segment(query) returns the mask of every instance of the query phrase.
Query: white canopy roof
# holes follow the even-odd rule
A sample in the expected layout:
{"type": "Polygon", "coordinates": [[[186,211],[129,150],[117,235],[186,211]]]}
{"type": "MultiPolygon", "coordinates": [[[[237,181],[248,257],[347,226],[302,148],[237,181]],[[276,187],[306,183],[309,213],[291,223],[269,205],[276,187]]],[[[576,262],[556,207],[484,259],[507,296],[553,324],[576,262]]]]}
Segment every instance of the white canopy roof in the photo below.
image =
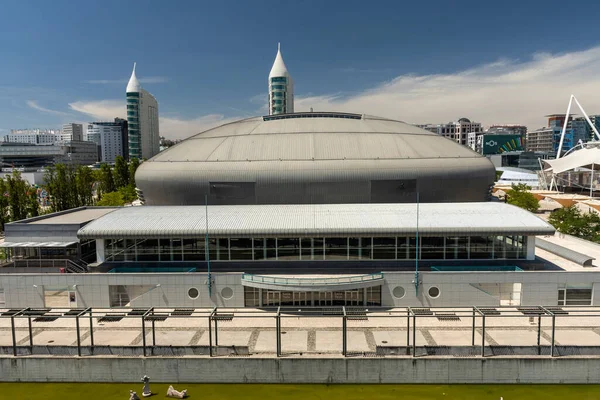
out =
{"type": "Polygon", "coordinates": [[[559,173],[577,168],[583,168],[600,170],[600,148],[583,148],[583,149],[575,151],[567,156],[553,160],[545,160],[543,161],[551,167],[545,170],[547,171],[551,171],[555,173],[559,173]]]}

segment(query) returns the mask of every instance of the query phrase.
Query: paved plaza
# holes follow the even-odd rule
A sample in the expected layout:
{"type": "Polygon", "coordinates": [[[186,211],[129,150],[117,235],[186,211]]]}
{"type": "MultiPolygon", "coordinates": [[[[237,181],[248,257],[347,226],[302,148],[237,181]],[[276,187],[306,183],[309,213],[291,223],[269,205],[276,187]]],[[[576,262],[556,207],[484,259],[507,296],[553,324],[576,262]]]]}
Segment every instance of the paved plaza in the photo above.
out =
{"type": "MultiPolygon", "coordinates": [[[[473,308],[439,309],[416,309],[416,317],[411,314],[408,328],[407,309],[374,310],[347,317],[346,327],[347,353],[375,353],[379,347],[400,347],[413,346],[413,336],[417,347],[456,346],[482,346],[482,315],[476,313],[474,330],[473,325],[473,308]],[[413,333],[413,325],[416,320],[417,329],[413,333]]],[[[276,353],[277,333],[277,311],[255,309],[195,310],[192,315],[177,315],[173,309],[162,309],[155,314],[166,319],[152,321],[147,313],[144,322],[146,346],[217,346],[246,347],[251,355],[267,355],[276,353]],[[209,326],[209,315],[214,315],[209,326]]],[[[280,311],[281,353],[300,355],[340,355],[343,347],[343,315],[293,313],[280,311]]],[[[485,314],[485,346],[538,346],[538,333],[540,346],[550,346],[552,339],[552,315],[532,315],[530,311],[513,308],[498,308],[499,312],[482,309],[485,314]]],[[[94,346],[143,346],[142,316],[129,309],[95,310],[92,315],[84,314],[79,317],[81,346],[91,345],[90,322],[92,323],[94,346]]],[[[35,346],[77,346],[77,330],[75,317],[63,316],[68,310],[51,309],[41,316],[20,314],[14,317],[16,346],[29,346],[32,341],[35,346]],[[31,319],[31,337],[28,329],[31,319]]],[[[555,346],[600,346],[600,308],[590,307],[571,309],[564,307],[555,316],[555,346]]],[[[10,312],[0,309],[0,346],[8,347],[13,345],[10,312]]]]}

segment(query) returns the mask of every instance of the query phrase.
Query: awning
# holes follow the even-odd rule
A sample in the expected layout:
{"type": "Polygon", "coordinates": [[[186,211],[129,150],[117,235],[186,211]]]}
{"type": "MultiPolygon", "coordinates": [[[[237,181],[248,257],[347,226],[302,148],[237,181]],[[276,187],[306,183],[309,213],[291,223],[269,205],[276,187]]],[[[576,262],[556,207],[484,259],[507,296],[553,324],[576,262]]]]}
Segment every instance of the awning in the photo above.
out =
{"type": "Polygon", "coordinates": [[[582,168],[600,170],[600,148],[585,148],[574,152],[564,157],[553,160],[542,160],[551,167],[546,169],[546,171],[551,171],[555,174],[575,169],[576,168],[582,168]]]}
{"type": "Polygon", "coordinates": [[[70,242],[6,242],[0,243],[0,248],[12,248],[16,247],[25,248],[38,248],[42,247],[49,248],[64,248],[77,243],[77,241],[72,241],[70,242]]]}

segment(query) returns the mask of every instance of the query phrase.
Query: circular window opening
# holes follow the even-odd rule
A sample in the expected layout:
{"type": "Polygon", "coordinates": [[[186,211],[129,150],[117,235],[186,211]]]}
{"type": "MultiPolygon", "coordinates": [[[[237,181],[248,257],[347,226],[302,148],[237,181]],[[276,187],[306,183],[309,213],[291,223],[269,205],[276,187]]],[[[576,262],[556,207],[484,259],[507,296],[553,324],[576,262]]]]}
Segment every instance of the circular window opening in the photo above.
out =
{"type": "Polygon", "coordinates": [[[405,289],[401,286],[397,286],[393,289],[392,293],[394,297],[399,299],[404,297],[405,295],[405,289]]]}
{"type": "Polygon", "coordinates": [[[434,298],[436,298],[440,296],[440,289],[437,287],[433,286],[429,288],[428,293],[429,297],[434,298]]]}
{"type": "Polygon", "coordinates": [[[229,288],[230,287],[226,287],[222,289],[221,294],[224,299],[230,299],[232,298],[234,294],[233,289],[229,288]]]}
{"type": "Polygon", "coordinates": [[[188,294],[189,298],[193,299],[197,299],[199,295],[199,292],[197,288],[193,288],[193,287],[188,290],[188,294]]]}

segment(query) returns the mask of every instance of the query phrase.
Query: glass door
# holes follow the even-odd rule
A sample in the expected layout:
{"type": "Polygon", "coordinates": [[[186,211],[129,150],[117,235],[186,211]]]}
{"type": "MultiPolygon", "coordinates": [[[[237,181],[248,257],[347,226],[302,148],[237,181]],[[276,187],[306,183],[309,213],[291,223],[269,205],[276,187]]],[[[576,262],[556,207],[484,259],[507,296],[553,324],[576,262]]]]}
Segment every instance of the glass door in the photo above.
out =
{"type": "Polygon", "coordinates": [[[310,292],[294,292],[293,294],[294,300],[293,302],[294,306],[309,306],[311,301],[310,298],[310,292]]]}
{"type": "Polygon", "coordinates": [[[280,304],[281,299],[280,292],[276,291],[268,291],[267,294],[267,306],[279,306],[280,304]]]}
{"type": "Polygon", "coordinates": [[[333,292],[319,292],[317,293],[317,297],[315,300],[315,306],[332,306],[333,304],[333,292]]]}

